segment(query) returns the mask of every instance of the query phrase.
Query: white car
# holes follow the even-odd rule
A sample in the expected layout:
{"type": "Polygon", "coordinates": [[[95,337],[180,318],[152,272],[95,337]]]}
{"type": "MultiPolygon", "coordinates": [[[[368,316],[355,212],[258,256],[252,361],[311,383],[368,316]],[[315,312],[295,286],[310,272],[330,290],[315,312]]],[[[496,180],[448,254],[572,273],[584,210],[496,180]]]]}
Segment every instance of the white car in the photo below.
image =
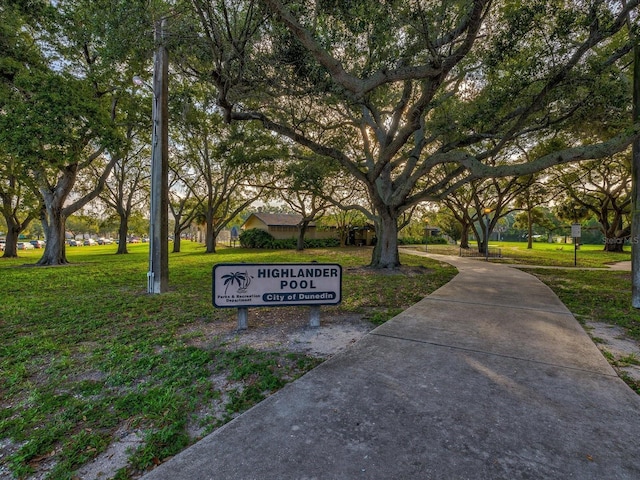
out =
{"type": "Polygon", "coordinates": [[[31,243],[27,242],[18,242],[17,247],[18,250],[28,250],[36,248],[31,243]]]}

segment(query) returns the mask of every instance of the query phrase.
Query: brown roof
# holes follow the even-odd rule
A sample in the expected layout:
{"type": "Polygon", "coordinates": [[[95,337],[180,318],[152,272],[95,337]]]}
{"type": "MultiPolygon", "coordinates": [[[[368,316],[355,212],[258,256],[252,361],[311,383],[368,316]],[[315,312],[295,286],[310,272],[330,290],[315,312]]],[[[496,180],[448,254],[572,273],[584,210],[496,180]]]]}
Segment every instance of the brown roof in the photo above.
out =
{"type": "Polygon", "coordinates": [[[269,226],[291,226],[296,227],[302,219],[302,215],[298,214],[278,214],[270,213],[259,212],[251,214],[256,217],[269,226]]]}

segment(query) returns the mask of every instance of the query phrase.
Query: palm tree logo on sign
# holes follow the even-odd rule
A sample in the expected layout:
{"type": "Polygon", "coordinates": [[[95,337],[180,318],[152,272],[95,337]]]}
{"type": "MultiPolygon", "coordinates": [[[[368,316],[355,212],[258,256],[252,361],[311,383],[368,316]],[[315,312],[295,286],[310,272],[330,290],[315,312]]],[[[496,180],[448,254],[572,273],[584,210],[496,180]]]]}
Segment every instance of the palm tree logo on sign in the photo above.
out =
{"type": "Polygon", "coordinates": [[[232,272],[221,277],[224,281],[223,283],[225,286],[225,296],[229,287],[237,283],[238,287],[237,289],[237,293],[246,293],[247,289],[251,283],[252,276],[247,271],[243,272],[232,272]]]}

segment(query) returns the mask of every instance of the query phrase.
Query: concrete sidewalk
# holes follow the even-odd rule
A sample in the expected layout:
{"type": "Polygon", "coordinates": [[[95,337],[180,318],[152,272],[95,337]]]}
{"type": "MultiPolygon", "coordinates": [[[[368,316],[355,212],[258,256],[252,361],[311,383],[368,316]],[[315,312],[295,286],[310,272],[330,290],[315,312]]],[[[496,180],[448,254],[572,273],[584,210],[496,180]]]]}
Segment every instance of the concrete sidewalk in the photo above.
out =
{"type": "Polygon", "coordinates": [[[476,260],[434,256],[455,265],[461,271],[450,283],[380,327],[349,348],[143,477],[147,480],[204,479],[520,479],[640,479],[640,399],[618,377],[580,326],[552,291],[534,277],[517,269],[476,260]]]}

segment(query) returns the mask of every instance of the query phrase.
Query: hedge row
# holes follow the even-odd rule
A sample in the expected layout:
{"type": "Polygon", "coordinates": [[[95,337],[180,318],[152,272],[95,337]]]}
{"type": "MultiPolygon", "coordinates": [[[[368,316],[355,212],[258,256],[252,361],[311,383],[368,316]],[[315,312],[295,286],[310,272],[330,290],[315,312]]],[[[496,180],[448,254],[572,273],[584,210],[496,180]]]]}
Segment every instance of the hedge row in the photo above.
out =
{"type": "MultiPolygon", "coordinates": [[[[267,231],[256,228],[241,232],[239,238],[241,246],[246,248],[269,249],[295,249],[297,246],[297,239],[283,239],[277,240],[267,231]]],[[[447,240],[443,237],[433,237],[404,237],[398,239],[398,245],[423,244],[448,244],[447,240]]],[[[327,239],[311,239],[305,240],[305,248],[319,248],[338,247],[340,244],[339,240],[334,238],[327,239]]]]}
{"type": "MultiPolygon", "coordinates": [[[[277,240],[269,232],[255,228],[240,233],[239,238],[241,246],[245,248],[272,249],[295,249],[297,246],[297,239],[285,239],[277,240]]],[[[304,241],[304,248],[319,248],[338,247],[340,243],[339,239],[329,238],[327,239],[310,239],[304,241]]]]}
{"type": "Polygon", "coordinates": [[[408,237],[398,238],[398,245],[424,244],[446,244],[448,243],[446,238],[439,236],[432,236],[428,237],[408,237]]]}

